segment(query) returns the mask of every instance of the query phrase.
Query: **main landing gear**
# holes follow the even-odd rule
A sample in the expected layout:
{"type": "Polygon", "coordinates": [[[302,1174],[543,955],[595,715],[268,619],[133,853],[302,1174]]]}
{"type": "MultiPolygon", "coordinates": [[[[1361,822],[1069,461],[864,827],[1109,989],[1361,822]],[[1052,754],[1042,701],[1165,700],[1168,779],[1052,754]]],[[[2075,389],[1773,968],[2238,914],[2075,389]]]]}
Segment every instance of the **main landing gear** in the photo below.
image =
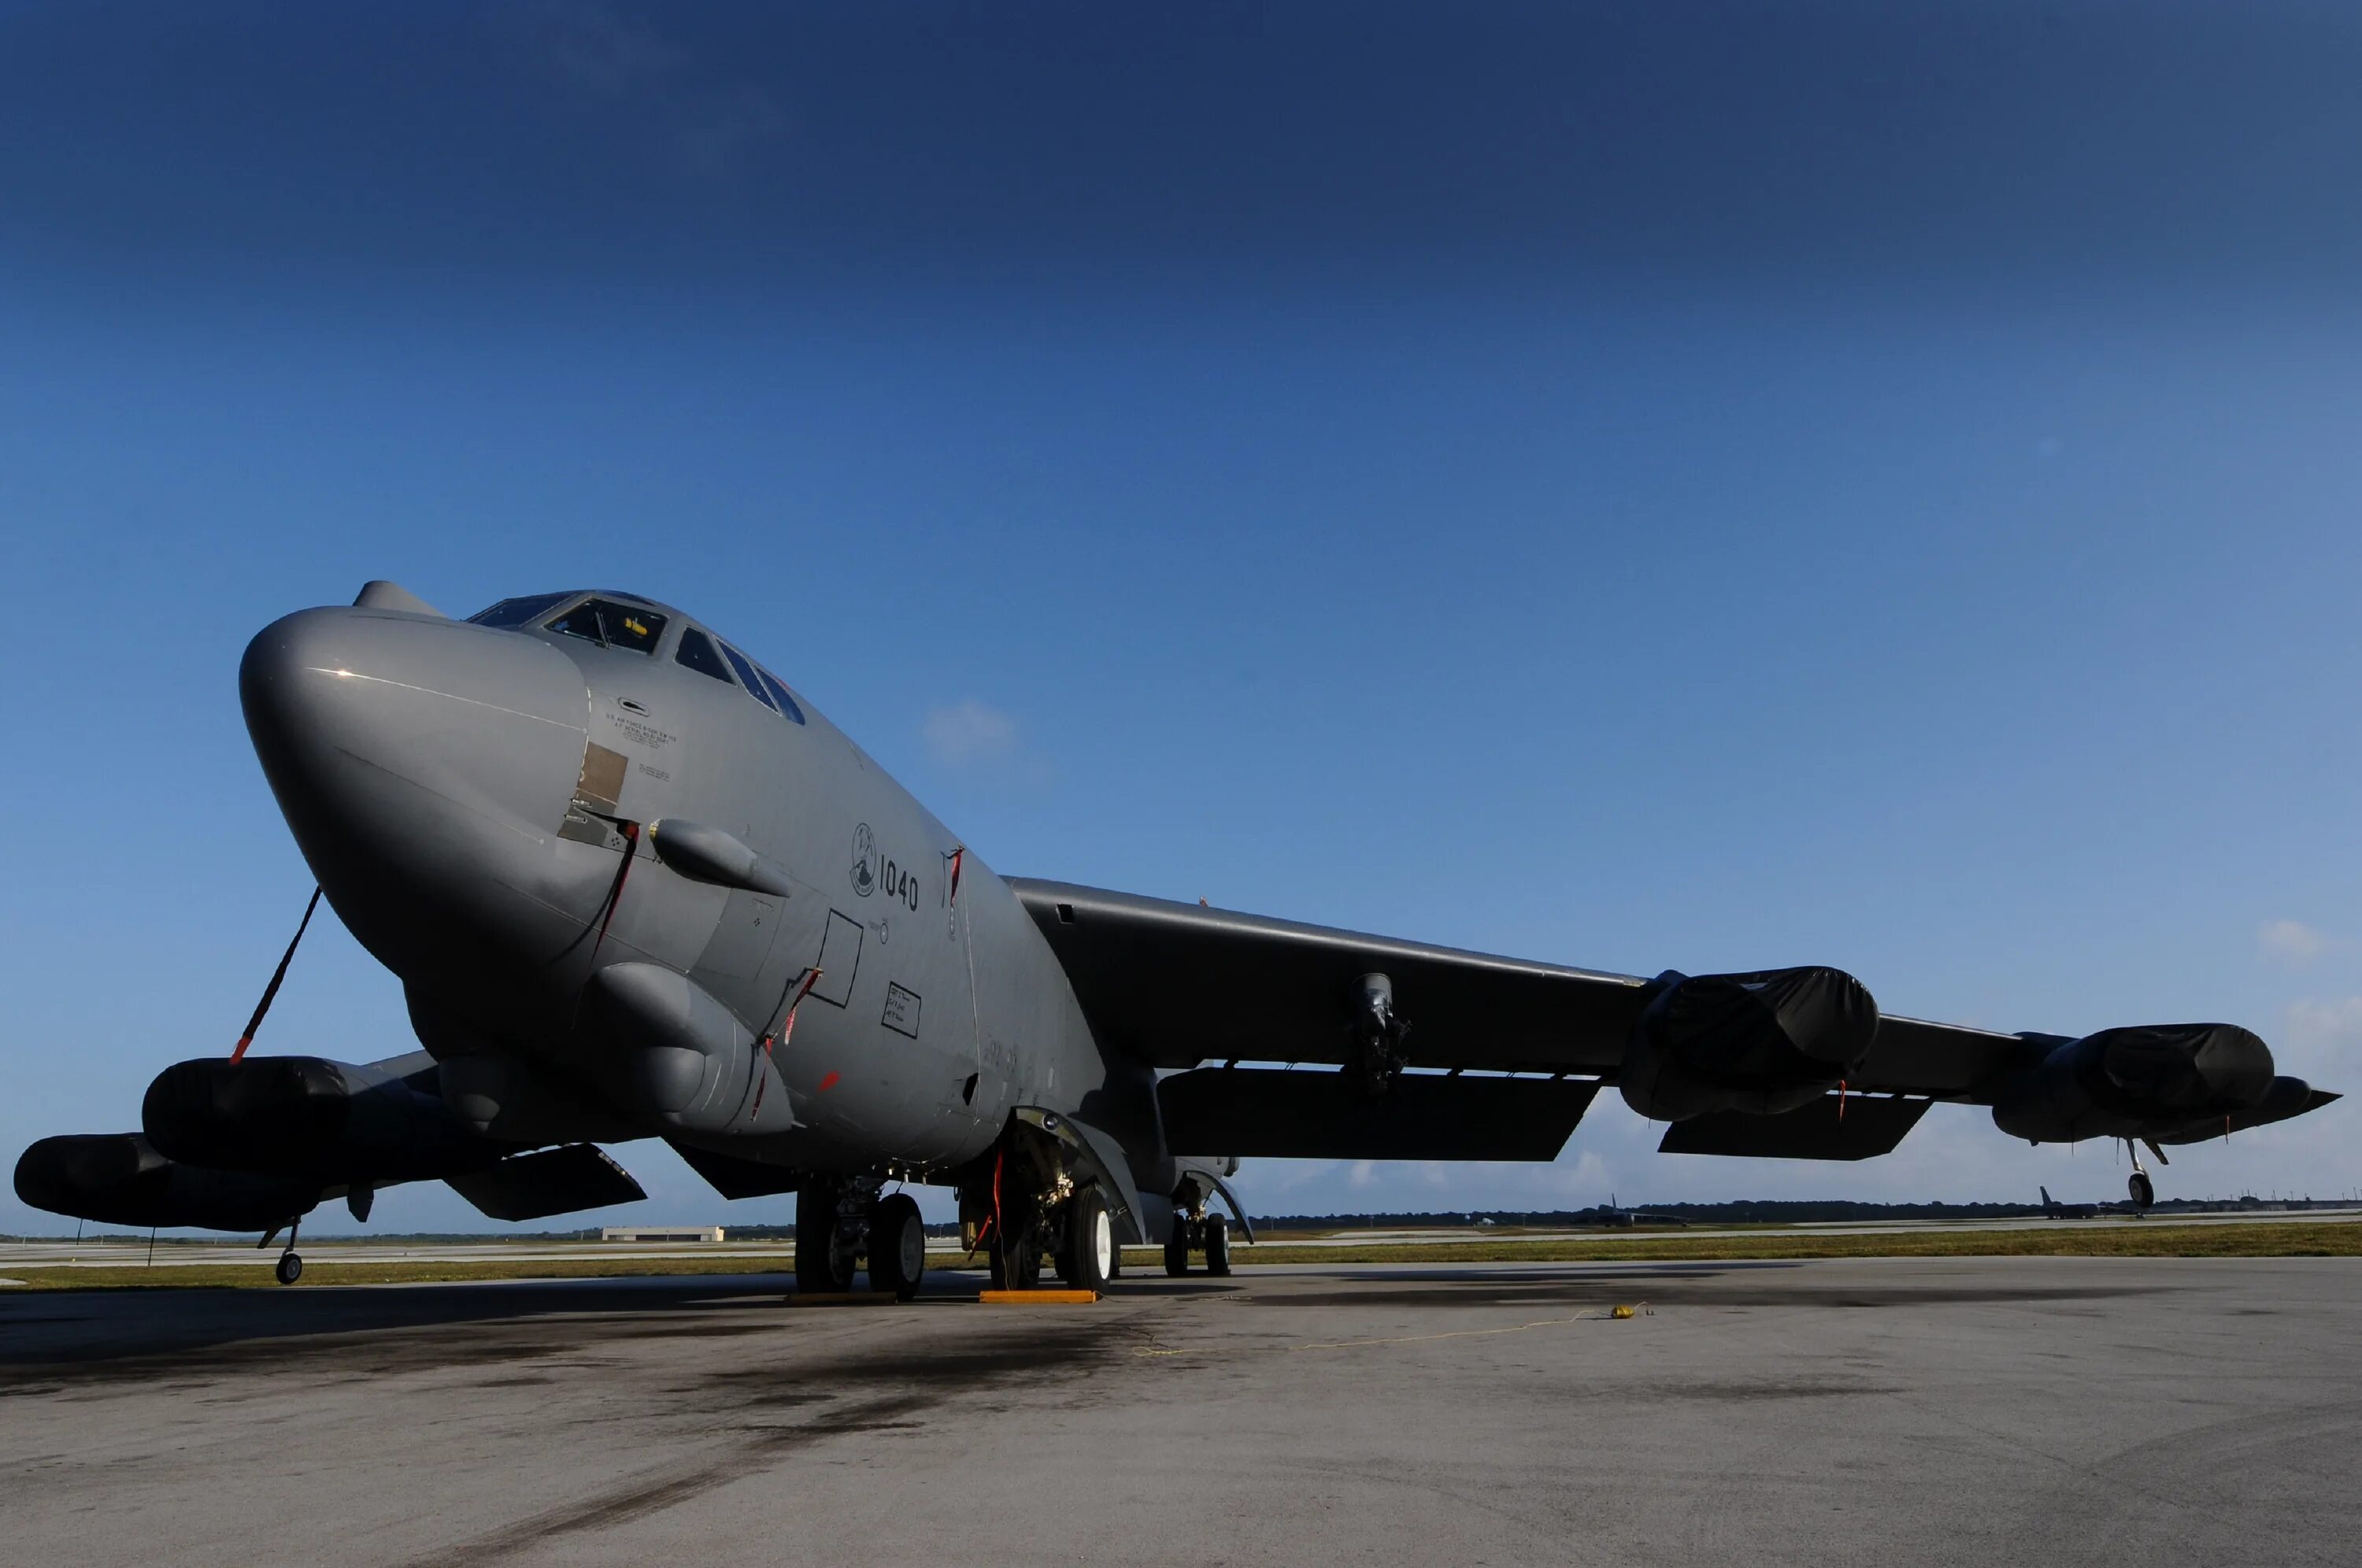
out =
{"type": "Polygon", "coordinates": [[[840,1294],[850,1290],[855,1275],[866,1261],[871,1289],[906,1302],[916,1297],[925,1266],[925,1234],[918,1206],[906,1193],[879,1196],[880,1180],[877,1176],[853,1177],[813,1176],[798,1187],[795,1264],[796,1287],[802,1294],[840,1294]]]}
{"type": "Polygon", "coordinates": [[[1231,1272],[1228,1220],[1220,1212],[1208,1212],[1206,1192],[1196,1179],[1186,1179],[1175,1196],[1173,1227],[1164,1245],[1164,1265],[1167,1275],[1178,1277],[1188,1274],[1192,1251],[1203,1252],[1207,1275],[1226,1277],[1231,1272]]]}
{"type": "Polygon", "coordinates": [[[1026,1291],[1039,1286],[1045,1257],[1068,1288],[1097,1292],[1120,1275],[1121,1260],[1115,1219],[1105,1194],[1087,1174],[1076,1169],[1057,1138],[1023,1121],[1014,1122],[1000,1146],[980,1162],[959,1189],[964,1242],[986,1250],[992,1289],[1026,1291]]]}

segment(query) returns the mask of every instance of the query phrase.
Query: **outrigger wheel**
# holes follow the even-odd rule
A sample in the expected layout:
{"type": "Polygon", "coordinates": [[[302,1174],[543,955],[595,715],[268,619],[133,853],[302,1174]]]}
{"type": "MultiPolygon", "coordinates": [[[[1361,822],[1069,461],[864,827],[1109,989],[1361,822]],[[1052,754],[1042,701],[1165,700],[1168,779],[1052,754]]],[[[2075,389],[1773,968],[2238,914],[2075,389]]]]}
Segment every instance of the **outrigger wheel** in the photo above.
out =
{"type": "Polygon", "coordinates": [[[290,1250],[282,1253],[276,1263],[274,1272],[277,1282],[283,1286],[293,1286],[301,1277],[304,1266],[299,1253],[290,1250]]]}

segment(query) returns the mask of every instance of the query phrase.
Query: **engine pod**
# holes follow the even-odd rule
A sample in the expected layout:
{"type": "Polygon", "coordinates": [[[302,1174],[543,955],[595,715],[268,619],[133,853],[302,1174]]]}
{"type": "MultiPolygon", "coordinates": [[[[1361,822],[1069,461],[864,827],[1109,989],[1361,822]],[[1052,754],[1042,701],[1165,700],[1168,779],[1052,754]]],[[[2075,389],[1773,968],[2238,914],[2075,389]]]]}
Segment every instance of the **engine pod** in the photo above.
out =
{"type": "Polygon", "coordinates": [[[1691,977],[1669,971],[1655,982],[1661,988],[1634,1027],[1618,1085],[1631,1108],[1654,1120],[1675,1121],[1720,1110],[1774,1115],[1807,1104],[1858,1071],[1876,1035],[1879,1013],[1869,990],[1845,971],[1818,966],[1752,973],[1691,977]]]}
{"type": "Polygon", "coordinates": [[[2227,1122],[2262,1107],[2276,1087],[2269,1046],[2248,1030],[2224,1022],[2117,1027],[2059,1043],[2034,1069],[2019,1075],[1996,1096],[1992,1115],[2002,1132],[2031,1141],[2069,1143],[2092,1137],[2145,1137],[2162,1141],[2188,1131],[2221,1132],[2227,1122]]]}
{"type": "Polygon", "coordinates": [[[313,1176],[326,1181],[381,1182],[439,1176],[489,1164],[514,1146],[480,1139],[435,1094],[378,1067],[292,1056],[192,1060],[169,1066],[152,1082],[142,1103],[143,1129],[157,1152],[178,1162],[219,1170],[313,1176]]]}
{"type": "Polygon", "coordinates": [[[165,1157],[140,1133],[52,1136],[35,1143],[20,1157],[14,1175],[17,1197],[31,1207],[100,1223],[138,1227],[190,1227],[230,1231],[267,1231],[311,1210],[322,1196],[321,1184],[300,1177],[218,1171],[188,1165],[165,1157]]]}

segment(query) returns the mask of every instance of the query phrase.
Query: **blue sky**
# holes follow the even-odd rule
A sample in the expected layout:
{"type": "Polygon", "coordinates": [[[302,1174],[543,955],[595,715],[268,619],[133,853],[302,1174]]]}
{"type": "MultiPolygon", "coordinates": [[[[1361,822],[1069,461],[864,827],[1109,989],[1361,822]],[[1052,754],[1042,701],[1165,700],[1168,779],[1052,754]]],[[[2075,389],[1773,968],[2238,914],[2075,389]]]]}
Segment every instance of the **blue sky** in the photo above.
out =
{"type": "MultiPolygon", "coordinates": [[[[2292,1072],[2362,1088],[2362,874],[2354,807],[2362,530],[2360,20],[2343,7],[1913,6],[1187,8],[733,7],[0,7],[0,525],[17,613],[0,943],[0,1151],[51,1132],[127,1128],[158,1067],[229,1046],[310,886],[246,743],[233,691],[237,654],[264,622],[386,575],[459,614],[507,593],[591,581],[642,588],[732,630],[906,781],[995,867],[1627,972],[1838,963],[1897,1012],[2056,1031],[2217,1016],[2257,1026],[2292,1072]]],[[[1249,1196],[1267,1209],[1548,1205],[1750,1195],[1963,1198],[2120,1190],[2109,1154],[2014,1147],[1975,1111],[1939,1107],[1893,1159],[1854,1168],[1655,1157],[1651,1132],[1608,1097],[1552,1167],[1249,1166],[1249,1196]]],[[[314,929],[262,1043],[361,1060],[409,1047],[397,989],[331,921],[314,929]]],[[[2362,1187],[2346,1108],[2177,1158],[2164,1193],[2362,1187]]],[[[723,1204],[657,1144],[622,1148],[660,1220],[777,1220],[784,1202],[723,1204]]],[[[386,1194],[378,1229],[480,1224],[439,1186],[386,1194]]],[[[52,1226],[6,1199],[0,1228],[52,1226]]]]}

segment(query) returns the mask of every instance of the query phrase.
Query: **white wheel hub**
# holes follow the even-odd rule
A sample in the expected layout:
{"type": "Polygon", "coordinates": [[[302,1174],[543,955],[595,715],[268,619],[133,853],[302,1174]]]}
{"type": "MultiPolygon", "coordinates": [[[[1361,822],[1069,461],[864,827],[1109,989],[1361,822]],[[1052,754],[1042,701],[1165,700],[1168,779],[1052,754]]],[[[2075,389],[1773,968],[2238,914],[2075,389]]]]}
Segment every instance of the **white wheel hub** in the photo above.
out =
{"type": "Polygon", "coordinates": [[[1091,1241],[1097,1277],[1104,1280],[1111,1275],[1114,1264],[1114,1246],[1111,1218],[1102,1207],[1094,1216],[1091,1241]]]}
{"type": "Polygon", "coordinates": [[[901,1234],[898,1240],[898,1252],[903,1279],[916,1281],[924,1266],[925,1252],[924,1227],[914,1219],[901,1226],[901,1234]]]}

